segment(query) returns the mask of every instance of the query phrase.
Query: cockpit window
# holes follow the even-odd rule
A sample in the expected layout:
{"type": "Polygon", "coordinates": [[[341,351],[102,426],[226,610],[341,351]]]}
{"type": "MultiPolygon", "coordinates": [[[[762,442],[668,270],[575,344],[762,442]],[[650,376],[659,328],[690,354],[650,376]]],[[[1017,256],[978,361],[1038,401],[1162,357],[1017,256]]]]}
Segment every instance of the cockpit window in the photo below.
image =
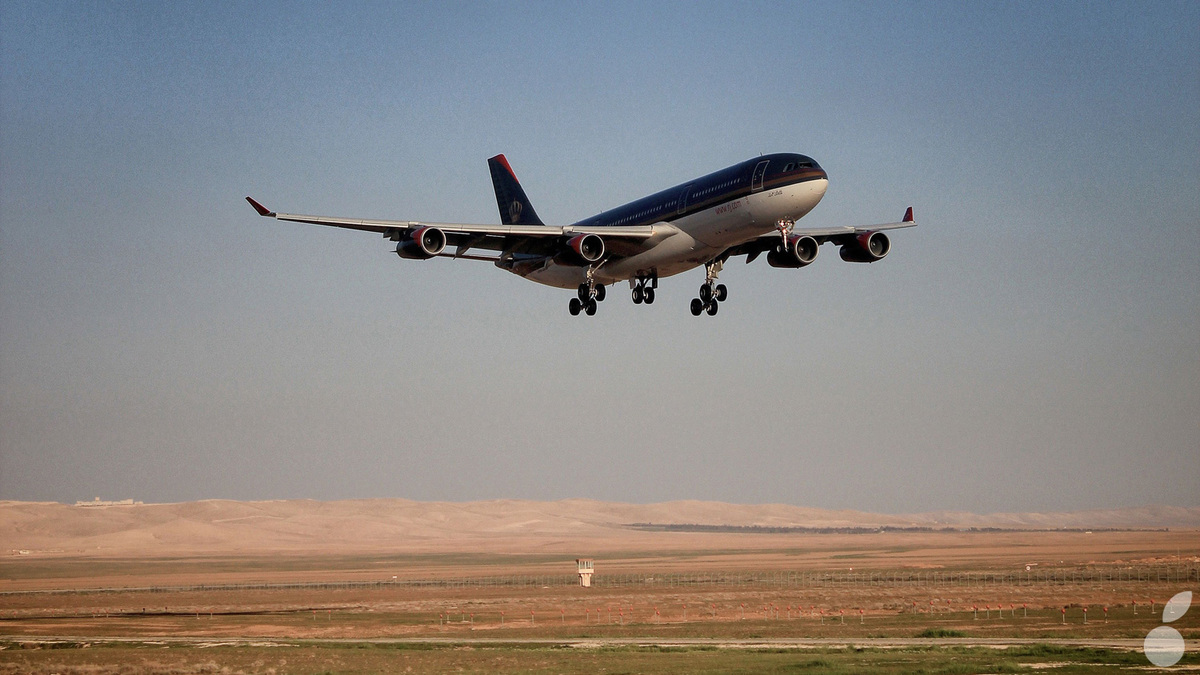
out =
{"type": "Polygon", "coordinates": [[[792,172],[794,170],[798,170],[820,168],[811,158],[803,157],[799,161],[787,163],[783,169],[784,173],[792,172]]]}

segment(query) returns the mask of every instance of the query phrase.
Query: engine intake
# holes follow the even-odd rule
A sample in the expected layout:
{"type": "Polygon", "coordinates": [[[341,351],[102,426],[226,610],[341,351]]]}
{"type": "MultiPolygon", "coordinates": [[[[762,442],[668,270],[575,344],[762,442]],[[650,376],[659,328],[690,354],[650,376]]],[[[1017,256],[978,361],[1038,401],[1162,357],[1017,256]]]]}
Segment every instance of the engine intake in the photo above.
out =
{"type": "Polygon", "coordinates": [[[427,259],[437,256],[445,248],[447,241],[445,233],[438,228],[425,226],[412,231],[409,236],[398,243],[396,252],[401,258],[412,259],[427,259]]]}
{"type": "Polygon", "coordinates": [[[571,238],[567,243],[569,248],[577,259],[585,263],[590,264],[599,260],[604,256],[605,250],[605,246],[601,237],[595,234],[582,234],[571,238]]]}
{"type": "Polygon", "coordinates": [[[767,254],[768,265],[779,268],[799,268],[811,264],[816,258],[819,251],[819,243],[813,237],[805,235],[793,235],[788,237],[786,247],[778,246],[767,254]]]}
{"type": "Polygon", "coordinates": [[[840,250],[840,257],[847,262],[855,262],[870,263],[881,259],[887,255],[890,249],[890,242],[887,236],[880,232],[869,232],[858,235],[853,241],[842,246],[840,250]]]}

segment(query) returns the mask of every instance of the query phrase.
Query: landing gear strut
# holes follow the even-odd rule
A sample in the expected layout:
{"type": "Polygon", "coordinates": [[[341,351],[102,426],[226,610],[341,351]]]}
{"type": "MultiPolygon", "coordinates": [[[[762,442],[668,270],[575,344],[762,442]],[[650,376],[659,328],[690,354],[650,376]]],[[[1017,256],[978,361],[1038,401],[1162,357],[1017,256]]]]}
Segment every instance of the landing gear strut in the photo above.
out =
{"type": "Polygon", "coordinates": [[[776,221],[775,228],[781,235],[781,244],[782,250],[786,251],[788,248],[788,238],[793,230],[795,223],[795,221],[784,219],[776,221]]]}
{"type": "Polygon", "coordinates": [[[705,264],[706,276],[705,283],[699,287],[699,297],[693,299],[690,306],[691,312],[695,317],[705,312],[711,316],[717,315],[718,303],[723,302],[728,298],[728,288],[723,284],[717,284],[716,279],[723,266],[724,260],[719,258],[705,264]]]}
{"type": "Polygon", "coordinates": [[[585,283],[580,284],[577,290],[577,296],[569,301],[569,311],[572,316],[577,316],[581,311],[592,317],[596,312],[598,303],[603,301],[606,296],[606,289],[604,285],[596,282],[594,275],[594,268],[589,267],[585,283]]]}
{"type": "Polygon", "coordinates": [[[649,275],[638,275],[635,279],[631,279],[632,299],[635,304],[653,304],[655,297],[655,290],[657,287],[657,273],[652,273],[649,275]]]}

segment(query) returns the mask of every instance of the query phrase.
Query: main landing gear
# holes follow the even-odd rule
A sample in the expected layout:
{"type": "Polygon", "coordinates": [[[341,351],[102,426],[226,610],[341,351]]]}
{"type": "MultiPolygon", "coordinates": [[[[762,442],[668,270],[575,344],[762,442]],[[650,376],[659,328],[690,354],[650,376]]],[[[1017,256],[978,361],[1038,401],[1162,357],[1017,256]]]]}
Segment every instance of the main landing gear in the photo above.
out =
{"type": "Polygon", "coordinates": [[[637,276],[635,280],[631,280],[632,293],[632,299],[634,304],[653,304],[655,297],[655,289],[657,286],[657,274],[637,276]]]}
{"type": "Polygon", "coordinates": [[[604,285],[596,282],[593,276],[593,270],[589,268],[586,282],[580,285],[577,290],[577,297],[572,298],[569,302],[569,311],[572,316],[578,316],[581,311],[592,317],[596,312],[598,303],[603,301],[606,296],[606,289],[604,285]]]}
{"type": "Polygon", "coordinates": [[[723,265],[723,260],[717,259],[705,264],[706,280],[699,290],[699,297],[692,299],[690,307],[692,315],[697,316],[705,312],[712,317],[718,313],[718,303],[723,302],[728,298],[728,288],[723,284],[717,284],[716,279],[723,265]]]}

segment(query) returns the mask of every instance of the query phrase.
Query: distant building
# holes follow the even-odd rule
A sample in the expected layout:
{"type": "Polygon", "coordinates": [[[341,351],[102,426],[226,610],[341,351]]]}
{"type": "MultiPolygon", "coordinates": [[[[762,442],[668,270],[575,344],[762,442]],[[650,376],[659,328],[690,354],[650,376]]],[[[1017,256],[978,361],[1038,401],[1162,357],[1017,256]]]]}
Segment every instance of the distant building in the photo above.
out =
{"type": "Polygon", "coordinates": [[[591,587],[591,579],[594,572],[594,560],[590,559],[576,559],[577,566],[581,587],[591,587]]]}
{"type": "Polygon", "coordinates": [[[124,506],[143,505],[142,501],[135,501],[132,499],[128,499],[117,501],[105,501],[97,497],[90,501],[85,501],[81,500],[76,502],[75,506],[80,507],[97,507],[120,506],[124,506]]]}

